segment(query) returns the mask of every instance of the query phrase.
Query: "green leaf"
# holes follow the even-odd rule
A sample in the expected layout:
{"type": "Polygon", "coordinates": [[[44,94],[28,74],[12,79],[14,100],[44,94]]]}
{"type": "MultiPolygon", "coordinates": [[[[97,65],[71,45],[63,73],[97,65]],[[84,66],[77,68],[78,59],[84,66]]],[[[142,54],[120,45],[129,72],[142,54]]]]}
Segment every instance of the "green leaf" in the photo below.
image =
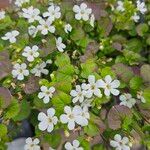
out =
{"type": "Polygon", "coordinates": [[[12,100],[12,103],[8,106],[10,107],[7,107],[4,113],[4,118],[6,119],[10,119],[16,116],[19,112],[20,108],[19,109],[19,105],[17,101],[18,100],[13,99],[15,100],[12,100]]]}
{"type": "Polygon", "coordinates": [[[92,75],[95,70],[97,65],[96,64],[93,59],[90,59],[86,61],[86,62],[81,64],[81,68],[82,68],[81,72],[81,76],[84,78],[87,78],[91,73],[92,75]]]}
{"type": "Polygon", "coordinates": [[[0,124],[0,136],[1,138],[7,134],[7,129],[6,125],[2,124],[0,124]]]}
{"type": "Polygon", "coordinates": [[[14,25],[14,23],[9,16],[5,17],[5,18],[6,19],[0,20],[0,30],[2,30],[6,29],[6,28],[14,25]]]}
{"type": "Polygon", "coordinates": [[[93,123],[89,122],[88,126],[85,126],[84,128],[84,132],[90,136],[95,136],[99,134],[99,128],[97,127],[98,126],[93,123]]]}
{"type": "Polygon", "coordinates": [[[31,111],[31,109],[29,104],[26,100],[22,100],[24,101],[21,101],[20,107],[20,111],[17,116],[14,117],[15,122],[16,121],[20,121],[27,118],[29,115],[31,111]]]}
{"type": "Polygon", "coordinates": [[[142,83],[142,78],[137,76],[136,76],[132,78],[129,83],[131,89],[137,90],[141,87],[142,83]]]}
{"type": "Polygon", "coordinates": [[[146,105],[147,103],[150,104],[150,88],[148,88],[144,90],[143,95],[146,101],[146,105]]]}
{"type": "Polygon", "coordinates": [[[144,34],[148,32],[149,28],[147,24],[143,23],[139,24],[136,28],[136,30],[139,36],[144,36],[144,34]]]}
{"type": "Polygon", "coordinates": [[[52,103],[56,109],[56,112],[59,114],[63,113],[64,109],[65,106],[71,103],[71,96],[61,91],[57,91],[57,92],[53,97],[51,101],[52,101],[52,103]]]}
{"type": "Polygon", "coordinates": [[[44,133],[44,139],[51,147],[56,148],[57,148],[61,141],[61,135],[57,133],[50,134],[46,133],[45,135],[44,133]]]}
{"type": "Polygon", "coordinates": [[[103,146],[105,145],[99,144],[93,146],[93,150],[105,150],[107,149],[103,146]]]}
{"type": "Polygon", "coordinates": [[[145,82],[146,82],[150,83],[150,65],[148,64],[146,64],[142,66],[140,70],[141,75],[144,81],[145,82]]]}
{"type": "Polygon", "coordinates": [[[111,77],[115,77],[115,73],[112,71],[111,67],[106,67],[101,70],[100,71],[102,77],[104,77],[108,75],[113,76],[111,77]]]}

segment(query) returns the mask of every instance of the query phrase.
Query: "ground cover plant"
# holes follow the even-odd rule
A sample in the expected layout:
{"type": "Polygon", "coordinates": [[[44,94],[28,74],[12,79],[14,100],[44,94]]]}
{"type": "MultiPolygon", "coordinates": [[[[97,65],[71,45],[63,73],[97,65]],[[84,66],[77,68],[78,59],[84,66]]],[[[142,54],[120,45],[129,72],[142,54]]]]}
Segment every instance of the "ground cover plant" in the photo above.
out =
{"type": "Polygon", "coordinates": [[[138,150],[150,149],[150,44],[150,1],[130,0],[109,0],[105,1],[97,0],[90,1],[74,0],[14,0],[9,8],[0,10],[0,149],[7,149],[7,143],[12,141],[20,133],[23,121],[26,120],[30,123],[33,130],[33,137],[26,137],[26,141],[25,150],[50,150],[54,149],[61,150],[110,150],[128,150],[133,149],[138,150]]]}

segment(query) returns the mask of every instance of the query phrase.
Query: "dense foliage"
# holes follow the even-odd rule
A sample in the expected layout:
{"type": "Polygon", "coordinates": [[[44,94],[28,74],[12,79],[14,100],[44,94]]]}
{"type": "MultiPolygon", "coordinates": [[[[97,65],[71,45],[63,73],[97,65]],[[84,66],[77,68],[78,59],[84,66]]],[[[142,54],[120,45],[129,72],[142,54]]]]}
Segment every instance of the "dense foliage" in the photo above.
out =
{"type": "Polygon", "coordinates": [[[150,44],[150,1],[130,0],[108,0],[105,2],[99,0],[87,1],[56,0],[52,1],[44,0],[17,0],[8,9],[0,11],[0,149],[7,149],[6,143],[11,141],[20,133],[22,121],[26,119],[33,126],[34,132],[34,138],[27,137],[25,150],[52,149],[56,149],[60,150],[65,149],[70,150],[74,149],[79,150],[85,149],[86,150],[104,150],[108,149],[127,150],[137,147],[150,149],[150,44]]]}

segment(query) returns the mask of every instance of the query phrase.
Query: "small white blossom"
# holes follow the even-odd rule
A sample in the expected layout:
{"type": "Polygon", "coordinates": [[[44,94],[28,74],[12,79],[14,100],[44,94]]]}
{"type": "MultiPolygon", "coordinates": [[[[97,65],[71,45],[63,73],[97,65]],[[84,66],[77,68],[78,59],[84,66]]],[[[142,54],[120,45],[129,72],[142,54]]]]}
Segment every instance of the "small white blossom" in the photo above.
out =
{"type": "Polygon", "coordinates": [[[117,150],[130,150],[129,144],[129,140],[128,137],[123,137],[123,138],[118,134],[117,133],[114,137],[114,138],[115,139],[110,141],[110,145],[117,150]]]}
{"type": "Polygon", "coordinates": [[[15,43],[16,42],[16,38],[19,34],[20,33],[16,30],[12,30],[14,31],[8,32],[6,33],[4,37],[1,38],[4,40],[9,40],[10,43],[15,43]]]}
{"type": "Polygon", "coordinates": [[[43,74],[47,75],[49,72],[46,68],[45,70],[46,64],[45,62],[40,63],[42,64],[37,64],[31,71],[32,75],[33,73],[34,75],[39,77],[43,74]]]}
{"type": "Polygon", "coordinates": [[[30,137],[26,139],[26,145],[24,146],[24,150],[40,150],[41,149],[39,145],[39,141],[40,142],[38,138],[35,138],[33,141],[32,138],[31,139],[30,137]]]}
{"type": "Polygon", "coordinates": [[[75,90],[71,90],[70,95],[75,98],[72,99],[72,102],[75,103],[78,101],[81,103],[83,102],[86,95],[86,91],[81,88],[85,85],[83,83],[80,87],[80,85],[76,85],[76,89],[75,90]]]}
{"type": "Polygon", "coordinates": [[[117,88],[121,85],[120,84],[119,80],[115,80],[113,81],[110,75],[107,75],[104,80],[104,82],[102,79],[98,81],[99,88],[100,87],[104,89],[104,92],[106,96],[110,96],[110,94],[112,94],[116,96],[119,95],[120,91],[119,93],[119,90],[115,89],[117,88]]]}
{"type": "Polygon", "coordinates": [[[59,38],[54,40],[56,40],[56,46],[57,48],[60,52],[64,52],[64,50],[66,47],[66,45],[62,43],[62,38],[61,37],[57,37],[59,38]]]}
{"type": "Polygon", "coordinates": [[[124,5],[125,4],[121,1],[119,1],[117,2],[117,6],[116,10],[119,11],[123,12],[125,10],[124,5]]]}
{"type": "Polygon", "coordinates": [[[72,145],[70,142],[66,142],[65,146],[64,146],[66,150],[83,150],[82,146],[81,148],[80,145],[80,144],[78,140],[74,140],[72,143],[72,145]]]}
{"type": "Polygon", "coordinates": [[[52,97],[54,92],[55,92],[55,88],[53,87],[48,88],[45,86],[41,86],[40,90],[41,88],[41,91],[38,95],[39,98],[42,99],[43,99],[43,101],[45,104],[49,102],[52,97]]]}
{"type": "Polygon", "coordinates": [[[93,100],[94,99],[86,99],[81,103],[81,107],[87,107],[88,108],[92,106],[91,104],[93,100]]]}
{"type": "Polygon", "coordinates": [[[64,28],[64,29],[67,34],[72,31],[72,26],[70,24],[66,24],[64,28]]]}
{"type": "Polygon", "coordinates": [[[38,31],[37,27],[36,27],[32,25],[29,27],[28,28],[28,32],[30,36],[35,37],[36,37],[36,35],[38,31]]]}
{"type": "Polygon", "coordinates": [[[146,101],[144,97],[143,96],[143,92],[142,91],[138,91],[137,94],[137,99],[141,100],[142,103],[146,103],[146,101]]]}
{"type": "Polygon", "coordinates": [[[98,83],[100,82],[98,80],[97,82],[94,75],[89,75],[88,78],[88,84],[86,85],[84,85],[85,90],[87,90],[86,97],[89,98],[90,98],[94,95],[98,97],[102,97],[102,95],[100,89],[99,90],[100,87],[98,83]]]}
{"type": "Polygon", "coordinates": [[[90,24],[93,28],[94,27],[95,19],[95,17],[93,13],[90,18],[90,24]]]}
{"type": "Polygon", "coordinates": [[[39,21],[40,25],[37,26],[38,30],[41,31],[41,34],[46,35],[49,33],[47,32],[54,33],[55,32],[55,28],[52,24],[52,21],[48,19],[45,21],[44,19],[40,19],[39,21]]]}
{"type": "Polygon", "coordinates": [[[60,7],[58,6],[51,5],[50,7],[49,5],[48,12],[43,13],[43,17],[48,17],[49,20],[54,21],[55,19],[59,19],[61,16],[60,7]]]}
{"type": "Polygon", "coordinates": [[[22,56],[26,57],[29,62],[35,61],[33,60],[39,56],[39,54],[38,50],[39,50],[38,46],[34,45],[31,49],[29,46],[26,46],[23,53],[22,52],[22,56]]]}
{"type": "Polygon", "coordinates": [[[137,3],[137,10],[139,10],[143,15],[147,10],[146,6],[144,2],[140,2],[140,0],[138,0],[137,3]]]}
{"type": "Polygon", "coordinates": [[[22,14],[24,18],[28,19],[28,22],[31,23],[35,21],[35,20],[39,20],[42,18],[38,15],[40,14],[40,10],[36,8],[33,8],[33,6],[30,6],[30,7],[26,9],[26,8],[21,9],[23,10],[23,14],[22,14]]]}
{"type": "Polygon", "coordinates": [[[132,98],[132,95],[128,93],[125,93],[121,95],[120,94],[119,98],[121,102],[120,105],[123,105],[128,107],[131,108],[135,105],[136,101],[136,99],[132,98]]]}
{"type": "Polygon", "coordinates": [[[64,109],[65,114],[62,114],[60,117],[60,121],[64,124],[69,124],[67,125],[69,130],[73,130],[75,127],[75,123],[80,124],[78,125],[85,124],[87,123],[83,123],[82,108],[79,106],[77,105],[72,108],[68,106],[65,106],[64,109]]]}
{"type": "Polygon", "coordinates": [[[55,115],[55,109],[53,108],[49,108],[47,111],[47,116],[45,113],[41,112],[38,114],[38,119],[40,122],[38,126],[41,131],[43,131],[47,130],[48,132],[52,132],[54,128],[54,125],[56,125],[58,121],[58,119],[55,115]]]}
{"type": "Polygon", "coordinates": [[[18,63],[14,65],[13,68],[12,72],[13,78],[17,78],[19,80],[23,80],[24,78],[24,76],[28,76],[29,75],[29,71],[25,68],[27,68],[27,65],[24,63],[20,64],[18,63]]]}
{"type": "Polygon", "coordinates": [[[76,5],[74,5],[73,10],[76,14],[75,15],[75,19],[79,20],[83,19],[85,21],[89,20],[89,17],[92,12],[92,9],[87,7],[88,6],[84,3],[83,2],[80,6],[76,5]]]}
{"type": "Polygon", "coordinates": [[[140,18],[139,14],[138,16],[137,13],[133,13],[135,14],[131,17],[135,22],[138,22],[140,18]]]}
{"type": "Polygon", "coordinates": [[[5,11],[1,10],[0,13],[0,20],[4,19],[5,17],[5,11]]]}
{"type": "Polygon", "coordinates": [[[25,3],[27,3],[31,0],[16,0],[15,3],[16,6],[21,7],[23,7],[21,6],[25,3]]]}

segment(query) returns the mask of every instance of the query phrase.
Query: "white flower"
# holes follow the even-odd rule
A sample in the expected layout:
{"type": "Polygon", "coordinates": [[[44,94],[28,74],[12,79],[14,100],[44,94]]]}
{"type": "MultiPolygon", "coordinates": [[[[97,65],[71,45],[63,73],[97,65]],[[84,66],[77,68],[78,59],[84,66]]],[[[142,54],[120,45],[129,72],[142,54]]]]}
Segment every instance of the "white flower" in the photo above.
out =
{"type": "Polygon", "coordinates": [[[22,7],[23,4],[29,2],[29,0],[16,0],[15,3],[16,6],[21,7],[22,7]]]}
{"type": "Polygon", "coordinates": [[[80,144],[78,140],[74,140],[71,145],[70,141],[69,143],[68,141],[65,145],[65,149],[68,150],[83,150],[82,146],[81,148],[80,145],[80,144]]]}
{"type": "Polygon", "coordinates": [[[119,95],[120,91],[119,93],[119,90],[115,89],[117,88],[121,85],[120,84],[119,80],[116,80],[112,81],[112,79],[110,75],[107,75],[104,80],[104,82],[102,79],[98,81],[99,88],[100,87],[104,89],[104,92],[106,96],[110,96],[110,92],[111,93],[116,96],[119,95]]]}
{"type": "Polygon", "coordinates": [[[13,68],[12,72],[13,78],[17,78],[19,80],[23,80],[24,78],[24,76],[28,76],[29,75],[29,71],[25,68],[27,68],[27,65],[24,63],[20,64],[18,63],[14,65],[13,68]]]}
{"type": "Polygon", "coordinates": [[[22,52],[22,56],[26,57],[29,62],[35,61],[33,60],[39,56],[39,54],[38,50],[39,50],[38,46],[34,45],[31,49],[29,46],[26,46],[23,53],[22,52]]]}
{"type": "Polygon", "coordinates": [[[65,32],[68,33],[72,31],[72,26],[70,24],[66,24],[64,28],[65,32]]]}
{"type": "Polygon", "coordinates": [[[88,107],[86,108],[93,106],[91,104],[93,100],[94,99],[86,99],[81,103],[81,107],[88,107]]]}
{"type": "Polygon", "coordinates": [[[86,95],[86,91],[81,88],[85,85],[83,83],[80,87],[80,85],[76,85],[76,90],[71,90],[70,95],[75,98],[72,99],[72,102],[75,103],[78,101],[81,103],[83,102],[86,95]]]}
{"type": "Polygon", "coordinates": [[[117,2],[117,6],[116,10],[123,12],[125,10],[124,5],[125,4],[121,1],[119,1],[117,2]]]}
{"type": "Polygon", "coordinates": [[[46,35],[49,33],[47,32],[54,33],[55,32],[55,28],[52,24],[52,21],[48,19],[45,21],[44,19],[40,19],[39,21],[40,25],[37,26],[38,30],[42,31],[41,32],[41,34],[46,35]]]}
{"type": "Polygon", "coordinates": [[[31,25],[32,26],[28,27],[28,32],[30,36],[35,37],[38,31],[38,30],[35,26],[31,25]]]}
{"type": "Polygon", "coordinates": [[[55,115],[55,109],[53,108],[49,108],[47,111],[47,116],[45,113],[41,112],[38,114],[38,119],[40,122],[38,126],[41,131],[43,131],[47,130],[48,132],[52,132],[54,128],[54,125],[56,125],[58,121],[58,119],[55,115]]]}
{"type": "Polygon", "coordinates": [[[46,69],[45,70],[46,64],[45,62],[40,63],[42,64],[37,64],[31,71],[32,74],[36,74],[34,75],[40,77],[42,73],[46,75],[50,72],[46,69]]]}
{"type": "Polygon", "coordinates": [[[92,12],[92,9],[87,7],[88,6],[84,3],[83,2],[80,6],[76,5],[74,5],[73,10],[76,14],[75,13],[75,17],[78,21],[79,20],[83,19],[85,21],[89,20],[89,16],[92,12]]]}
{"type": "Polygon", "coordinates": [[[50,7],[49,5],[48,12],[43,13],[43,17],[48,17],[49,20],[54,21],[56,19],[60,18],[61,16],[60,7],[58,6],[51,5],[50,7]]]}
{"type": "Polygon", "coordinates": [[[138,16],[137,13],[133,13],[135,14],[131,17],[135,22],[138,22],[140,18],[139,14],[138,16]]]}
{"type": "Polygon", "coordinates": [[[121,95],[120,94],[119,98],[121,102],[120,105],[123,105],[128,107],[131,108],[135,105],[136,101],[133,97],[132,99],[132,95],[128,93],[125,93],[121,95]]]}
{"type": "Polygon", "coordinates": [[[139,10],[143,15],[147,10],[146,6],[144,2],[140,2],[140,0],[138,0],[137,3],[137,10],[139,10]]]}
{"type": "Polygon", "coordinates": [[[41,88],[41,91],[38,95],[39,98],[42,99],[43,99],[43,101],[45,104],[49,102],[50,100],[50,98],[52,98],[54,91],[55,93],[55,88],[53,87],[48,88],[45,86],[41,86],[40,90],[41,88]]]}
{"type": "Polygon", "coordinates": [[[0,13],[0,20],[4,19],[5,17],[5,11],[1,10],[0,13]]]}
{"type": "Polygon", "coordinates": [[[9,40],[10,43],[15,43],[16,42],[16,38],[19,34],[20,33],[16,30],[12,30],[14,31],[8,32],[6,33],[4,37],[1,38],[4,40],[9,40]]]}
{"type": "Polygon", "coordinates": [[[90,24],[93,28],[94,27],[95,17],[93,13],[90,18],[90,24]]]}
{"type": "Polygon", "coordinates": [[[30,137],[26,139],[26,145],[24,147],[25,150],[40,150],[41,149],[39,145],[38,145],[40,141],[39,140],[38,138],[35,138],[33,141],[32,138],[31,139],[30,137]]]}
{"type": "Polygon", "coordinates": [[[129,139],[127,137],[123,137],[123,138],[118,134],[117,133],[114,137],[114,138],[115,139],[110,141],[110,145],[117,150],[130,150],[130,148],[128,144],[129,144],[129,139]]]}
{"type": "Polygon", "coordinates": [[[101,91],[100,91],[98,82],[100,82],[95,80],[95,76],[93,75],[89,75],[88,78],[88,83],[90,84],[84,85],[85,91],[87,89],[86,97],[89,98],[90,98],[94,95],[98,97],[102,97],[101,91]]]}
{"type": "Polygon", "coordinates": [[[81,116],[82,110],[80,106],[74,106],[73,109],[71,107],[67,106],[65,106],[64,108],[64,112],[67,114],[63,114],[60,116],[60,120],[63,124],[67,124],[68,123],[68,125],[67,125],[69,130],[73,130],[75,127],[75,123],[80,123],[81,125],[82,121],[82,118],[84,117],[81,116]]]}
{"type": "Polygon", "coordinates": [[[146,101],[144,97],[143,96],[143,92],[142,91],[138,91],[137,93],[137,97],[140,101],[141,100],[142,103],[146,103],[146,101]]]}
{"type": "Polygon", "coordinates": [[[56,45],[57,49],[61,52],[63,52],[66,47],[66,45],[62,43],[62,38],[61,37],[57,37],[59,38],[54,40],[56,40],[56,45]]]}
{"type": "Polygon", "coordinates": [[[35,20],[39,20],[42,18],[38,15],[40,14],[40,10],[36,8],[33,8],[33,6],[30,6],[30,7],[26,9],[26,8],[21,9],[23,10],[23,14],[22,14],[24,18],[28,19],[28,22],[31,23],[35,21],[35,20]]]}

